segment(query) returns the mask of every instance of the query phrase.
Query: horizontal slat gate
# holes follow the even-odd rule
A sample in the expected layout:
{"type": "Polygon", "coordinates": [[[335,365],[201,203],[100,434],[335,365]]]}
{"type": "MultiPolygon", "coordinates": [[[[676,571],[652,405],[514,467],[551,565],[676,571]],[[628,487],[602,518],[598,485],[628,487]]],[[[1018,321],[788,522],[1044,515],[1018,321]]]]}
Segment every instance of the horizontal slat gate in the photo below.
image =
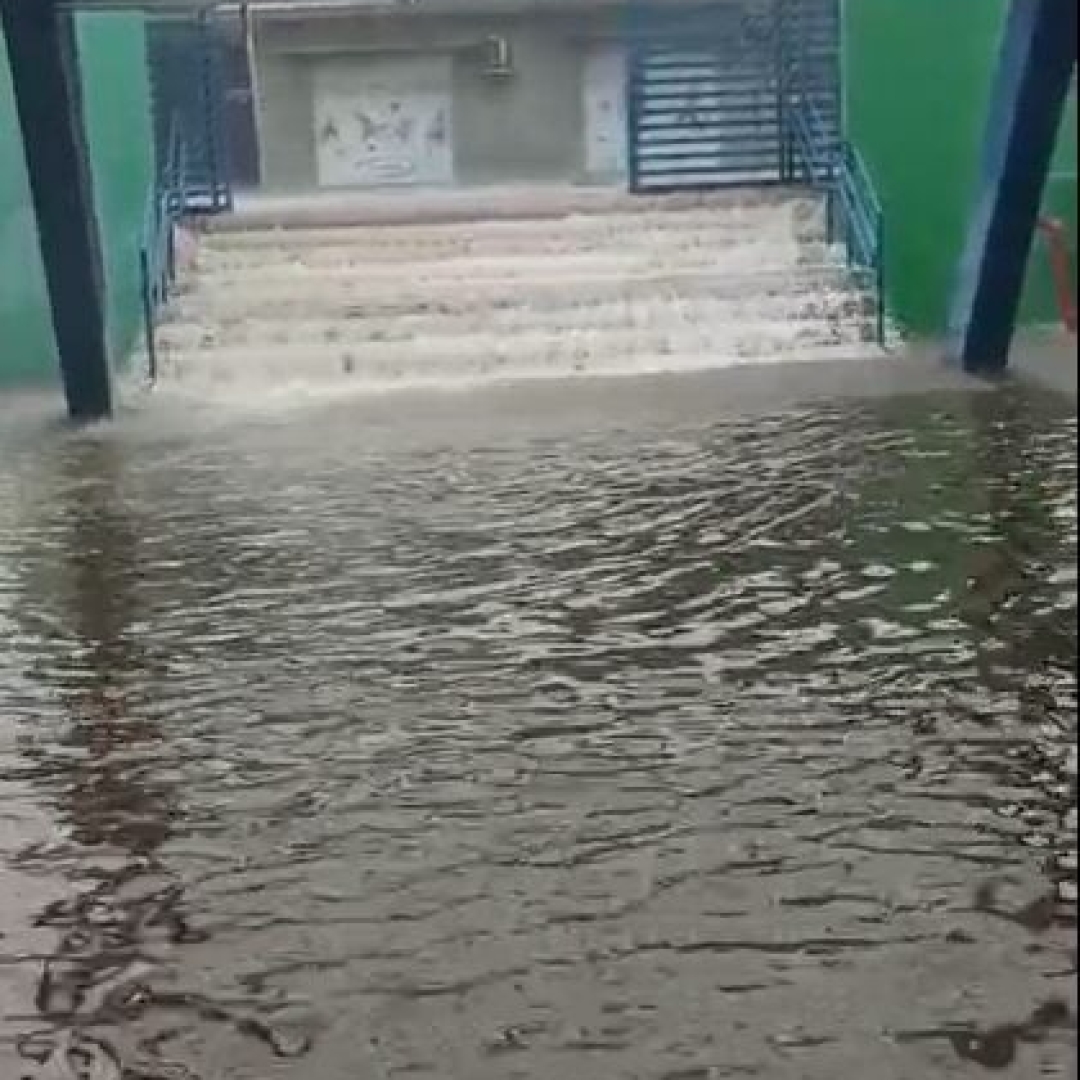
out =
{"type": "Polygon", "coordinates": [[[153,97],[155,130],[159,171],[169,150],[172,131],[175,126],[185,149],[187,170],[185,198],[189,209],[204,211],[227,209],[231,203],[223,109],[222,44],[215,24],[210,18],[184,17],[150,21],[147,30],[147,50],[153,97]]]}
{"type": "Polygon", "coordinates": [[[839,0],[717,0],[693,6],[637,5],[629,9],[627,33],[630,185],[641,192],[774,183],[785,180],[784,111],[795,80],[800,94],[811,94],[833,137],[839,128],[839,0]]]}

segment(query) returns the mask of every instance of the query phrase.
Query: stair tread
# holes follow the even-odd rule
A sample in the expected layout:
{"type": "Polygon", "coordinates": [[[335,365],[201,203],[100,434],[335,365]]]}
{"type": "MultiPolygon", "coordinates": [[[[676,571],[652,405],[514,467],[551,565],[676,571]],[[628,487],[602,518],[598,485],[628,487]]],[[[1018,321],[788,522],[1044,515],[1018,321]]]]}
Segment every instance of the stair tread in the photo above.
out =
{"type": "Polygon", "coordinates": [[[680,210],[665,208],[661,198],[639,213],[630,208],[543,220],[499,220],[213,233],[197,255],[194,277],[174,296],[157,336],[161,375],[166,380],[206,384],[306,380],[397,385],[411,382],[677,370],[815,356],[864,355],[873,350],[870,298],[824,243],[820,200],[796,198],[725,206],[692,205],[680,210]]]}

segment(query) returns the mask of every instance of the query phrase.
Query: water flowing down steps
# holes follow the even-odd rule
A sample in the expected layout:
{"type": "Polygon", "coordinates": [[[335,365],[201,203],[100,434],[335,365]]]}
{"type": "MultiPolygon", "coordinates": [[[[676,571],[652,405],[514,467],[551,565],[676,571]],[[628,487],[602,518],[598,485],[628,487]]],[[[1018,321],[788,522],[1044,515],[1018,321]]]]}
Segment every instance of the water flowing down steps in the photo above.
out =
{"type": "Polygon", "coordinates": [[[587,196],[514,204],[450,202],[368,205],[326,204],[322,218],[310,205],[242,215],[203,235],[194,265],[168,310],[158,341],[160,383],[206,393],[309,386],[423,386],[503,379],[699,370],[745,363],[868,356],[875,352],[873,301],[853,284],[843,264],[824,243],[823,207],[813,196],[747,192],[675,197],[587,196]]]}

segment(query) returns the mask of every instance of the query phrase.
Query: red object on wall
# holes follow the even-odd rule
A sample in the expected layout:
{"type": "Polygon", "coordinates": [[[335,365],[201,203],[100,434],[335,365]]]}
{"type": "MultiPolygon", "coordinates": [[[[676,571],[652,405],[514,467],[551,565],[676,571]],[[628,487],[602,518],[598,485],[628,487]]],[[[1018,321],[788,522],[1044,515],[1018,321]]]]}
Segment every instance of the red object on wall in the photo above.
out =
{"type": "Polygon", "coordinates": [[[1040,218],[1039,229],[1046,241],[1061,320],[1068,331],[1074,335],[1077,331],[1077,307],[1066,231],[1062,222],[1058,219],[1040,218]]]}

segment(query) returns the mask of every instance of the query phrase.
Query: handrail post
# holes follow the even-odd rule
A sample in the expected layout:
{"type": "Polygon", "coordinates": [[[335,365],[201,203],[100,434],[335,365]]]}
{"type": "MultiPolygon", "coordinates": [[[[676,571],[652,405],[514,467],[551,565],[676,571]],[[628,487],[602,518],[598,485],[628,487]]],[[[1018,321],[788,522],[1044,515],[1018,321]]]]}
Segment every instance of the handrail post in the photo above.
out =
{"type": "Polygon", "coordinates": [[[848,271],[857,272],[863,290],[873,289],[875,305],[875,339],[882,348],[886,348],[888,331],[885,250],[885,212],[865,163],[852,143],[844,138],[832,138],[816,110],[801,88],[795,89],[797,81],[792,79],[787,120],[792,158],[791,176],[798,178],[825,196],[826,234],[828,245],[841,244],[848,271]]]}
{"type": "Polygon", "coordinates": [[[835,198],[837,178],[833,177],[827,179],[826,200],[826,231],[827,241],[830,246],[835,242],[836,220],[835,198]]]}
{"type": "Polygon", "coordinates": [[[150,383],[156,382],[158,368],[154,324],[154,302],[152,294],[150,262],[149,256],[145,246],[140,248],[139,256],[144,327],[147,356],[147,372],[150,383]]]}
{"type": "Polygon", "coordinates": [[[640,65],[639,42],[632,38],[625,63],[624,74],[624,90],[626,105],[628,189],[634,193],[640,189],[640,106],[639,99],[640,65]]]}
{"type": "Polygon", "coordinates": [[[775,35],[777,74],[777,119],[779,143],[779,177],[781,184],[788,184],[790,180],[789,168],[788,123],[787,117],[788,109],[787,50],[787,25],[788,21],[787,0],[778,0],[776,8],[775,35]]]}
{"type": "Polygon", "coordinates": [[[169,300],[178,272],[178,259],[176,225],[182,218],[186,208],[186,146],[175,117],[170,127],[170,140],[151,189],[148,193],[142,228],[143,233],[138,253],[139,276],[146,345],[148,380],[153,385],[158,375],[157,321],[160,309],[169,300]]]}
{"type": "Polygon", "coordinates": [[[173,215],[170,214],[166,221],[166,275],[167,289],[176,281],[176,257],[175,226],[173,215]]]}
{"type": "Polygon", "coordinates": [[[886,346],[887,331],[886,320],[886,298],[885,228],[884,213],[878,212],[876,223],[876,246],[877,338],[879,346],[883,348],[886,346]]]}

